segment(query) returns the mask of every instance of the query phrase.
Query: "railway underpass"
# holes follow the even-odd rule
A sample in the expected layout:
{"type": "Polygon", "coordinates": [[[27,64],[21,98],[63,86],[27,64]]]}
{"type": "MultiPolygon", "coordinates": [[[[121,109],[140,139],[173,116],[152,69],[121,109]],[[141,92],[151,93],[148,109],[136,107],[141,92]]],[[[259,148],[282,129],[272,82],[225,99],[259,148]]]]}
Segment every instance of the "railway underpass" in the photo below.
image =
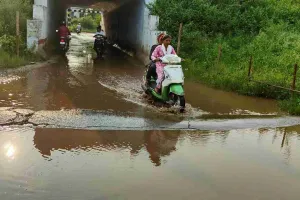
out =
{"type": "Polygon", "coordinates": [[[156,43],[156,37],[159,33],[157,27],[159,20],[158,16],[152,16],[147,8],[147,4],[154,0],[35,0],[33,7],[33,19],[28,21],[28,47],[38,43],[39,48],[45,44],[48,39],[54,36],[56,29],[61,21],[66,19],[66,11],[71,7],[75,6],[85,8],[92,8],[101,12],[103,16],[103,23],[106,34],[109,39],[117,43],[122,47],[131,49],[141,58],[148,52],[153,44],[156,43]]]}

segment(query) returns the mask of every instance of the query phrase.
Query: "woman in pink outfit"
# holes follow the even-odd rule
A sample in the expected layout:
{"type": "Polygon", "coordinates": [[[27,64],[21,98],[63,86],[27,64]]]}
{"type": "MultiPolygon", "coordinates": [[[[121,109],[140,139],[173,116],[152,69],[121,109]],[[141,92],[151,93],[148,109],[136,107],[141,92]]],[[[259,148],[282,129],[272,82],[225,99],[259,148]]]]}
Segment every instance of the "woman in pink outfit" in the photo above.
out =
{"type": "Polygon", "coordinates": [[[171,41],[171,36],[167,35],[165,35],[162,39],[162,45],[157,46],[155,50],[153,51],[152,56],[151,55],[152,60],[156,62],[157,81],[157,85],[155,89],[156,92],[159,93],[161,88],[161,84],[163,80],[164,76],[163,70],[166,65],[160,62],[160,59],[166,55],[172,54],[176,55],[176,53],[173,47],[170,45],[171,41]]]}

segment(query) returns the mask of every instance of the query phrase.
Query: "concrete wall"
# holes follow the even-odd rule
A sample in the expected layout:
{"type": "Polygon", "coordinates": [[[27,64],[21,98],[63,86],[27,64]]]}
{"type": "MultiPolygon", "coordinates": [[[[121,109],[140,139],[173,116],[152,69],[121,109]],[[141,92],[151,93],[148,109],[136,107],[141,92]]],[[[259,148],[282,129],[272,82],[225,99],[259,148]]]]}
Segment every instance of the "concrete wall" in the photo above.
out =
{"type": "Polygon", "coordinates": [[[140,0],[131,0],[133,1],[120,7],[110,12],[105,13],[104,17],[106,33],[109,38],[117,42],[122,46],[128,46],[135,47],[138,42],[140,34],[137,32],[137,28],[141,30],[141,25],[143,18],[140,13],[143,8],[140,0]]]}
{"type": "Polygon", "coordinates": [[[45,39],[47,38],[48,28],[48,8],[44,6],[38,5],[34,5],[33,8],[33,19],[36,20],[40,20],[42,23],[41,38],[39,39],[45,39]]]}
{"type": "Polygon", "coordinates": [[[106,33],[109,38],[119,43],[121,47],[134,49],[137,56],[141,59],[146,61],[150,50],[153,44],[157,43],[156,39],[158,35],[162,31],[157,31],[157,27],[159,22],[159,17],[150,15],[150,11],[147,9],[146,4],[152,2],[153,0],[133,0],[126,4],[111,12],[105,13],[104,17],[106,33]]]}
{"type": "Polygon", "coordinates": [[[143,40],[141,45],[142,51],[147,52],[149,52],[153,44],[157,43],[157,37],[161,31],[158,31],[159,17],[151,15],[149,10],[146,6],[146,4],[148,4],[154,1],[155,0],[144,0],[144,13],[143,19],[144,17],[143,36],[143,40]]]}
{"type": "Polygon", "coordinates": [[[42,21],[38,20],[27,20],[27,47],[36,51],[38,50],[39,38],[41,38],[42,25],[42,21]]]}
{"type": "Polygon", "coordinates": [[[27,25],[28,23],[28,29],[29,27],[27,38],[27,44],[28,48],[32,48],[35,44],[37,40],[37,42],[39,46],[43,46],[44,45],[46,41],[48,36],[49,26],[50,13],[48,7],[49,0],[36,0],[34,1],[33,10],[33,20],[28,20],[27,25]],[[34,31],[33,29],[35,27],[39,30],[34,31]]]}
{"type": "Polygon", "coordinates": [[[48,0],[34,0],[34,5],[38,5],[46,7],[48,7],[49,3],[48,5],[48,0]]]}

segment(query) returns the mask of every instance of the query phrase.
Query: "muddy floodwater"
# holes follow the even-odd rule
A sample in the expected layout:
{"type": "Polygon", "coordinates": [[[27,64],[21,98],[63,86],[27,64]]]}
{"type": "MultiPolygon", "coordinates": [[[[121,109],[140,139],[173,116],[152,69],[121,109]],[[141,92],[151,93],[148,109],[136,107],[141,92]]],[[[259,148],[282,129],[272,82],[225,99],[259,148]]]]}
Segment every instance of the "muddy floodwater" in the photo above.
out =
{"type": "Polygon", "coordinates": [[[92,131],[57,129],[4,128],[0,133],[0,199],[6,200],[73,199],[85,199],[89,200],[102,199],[214,199],[238,200],[269,199],[284,199],[295,200],[299,199],[300,181],[300,127],[295,127],[287,128],[252,130],[233,130],[224,132],[172,131],[92,131]]]}
{"type": "Polygon", "coordinates": [[[171,108],[164,107],[145,96],[141,88],[143,74],[145,70],[141,63],[114,47],[109,47],[104,59],[95,62],[90,59],[89,47],[93,42],[92,35],[83,33],[72,37],[70,50],[65,57],[60,57],[56,63],[28,69],[13,71],[0,71],[0,200],[84,200],[151,200],[179,200],[183,199],[210,200],[299,200],[300,191],[300,118],[287,116],[279,110],[275,101],[271,100],[243,96],[210,88],[198,83],[186,81],[184,86],[186,95],[186,112],[182,114],[177,113],[171,108]]]}
{"type": "MultiPolygon", "coordinates": [[[[84,109],[107,110],[121,112],[131,112],[140,115],[145,115],[145,113],[155,113],[160,109],[150,104],[143,96],[143,92],[141,88],[142,79],[145,69],[141,63],[115,48],[109,48],[104,60],[93,62],[88,59],[88,48],[92,43],[92,35],[83,34],[79,36],[75,35],[71,42],[71,48],[66,57],[59,59],[58,63],[42,67],[9,74],[0,73],[0,107],[6,107],[29,108],[35,110],[84,109]]],[[[258,98],[247,97],[228,92],[212,89],[197,83],[186,81],[185,86],[187,106],[187,111],[186,116],[191,117],[199,117],[205,113],[227,115],[255,115],[278,114],[279,110],[275,101],[258,98]]],[[[159,116],[163,113],[159,111],[159,116]]]]}

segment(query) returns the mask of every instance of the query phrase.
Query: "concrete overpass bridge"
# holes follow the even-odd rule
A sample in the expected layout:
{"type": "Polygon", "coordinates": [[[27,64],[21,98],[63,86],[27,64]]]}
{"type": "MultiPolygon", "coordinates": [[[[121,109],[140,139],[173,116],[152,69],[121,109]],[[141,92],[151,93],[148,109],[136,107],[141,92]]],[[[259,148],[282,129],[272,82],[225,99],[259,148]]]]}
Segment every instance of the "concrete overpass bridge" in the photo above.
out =
{"type": "Polygon", "coordinates": [[[55,29],[59,26],[59,22],[65,19],[66,15],[66,10],[70,7],[76,6],[93,8],[99,10],[103,13],[105,30],[109,39],[116,41],[122,46],[129,46],[134,49],[138,56],[149,52],[150,48],[156,41],[156,37],[159,32],[157,28],[159,17],[150,15],[149,11],[145,5],[153,1],[154,0],[35,0],[33,7],[33,19],[28,21],[28,45],[31,46],[37,42],[42,47],[45,41],[55,34],[55,29]]]}

